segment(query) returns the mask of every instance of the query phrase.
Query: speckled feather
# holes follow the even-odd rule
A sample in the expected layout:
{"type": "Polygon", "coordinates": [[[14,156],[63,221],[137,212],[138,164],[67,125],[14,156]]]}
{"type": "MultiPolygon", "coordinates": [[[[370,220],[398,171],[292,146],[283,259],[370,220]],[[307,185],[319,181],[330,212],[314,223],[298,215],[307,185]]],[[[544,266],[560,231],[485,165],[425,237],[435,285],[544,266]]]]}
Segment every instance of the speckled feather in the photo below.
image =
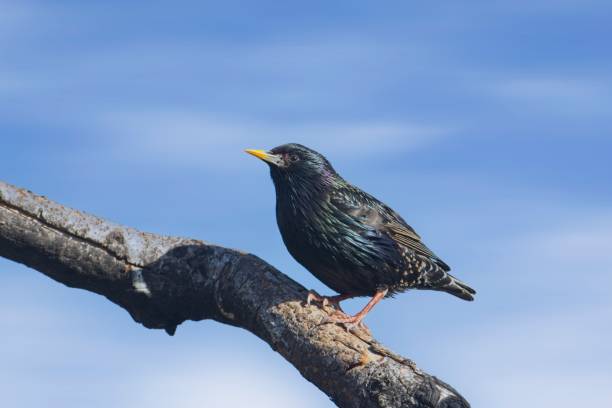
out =
{"type": "Polygon", "coordinates": [[[411,288],[445,291],[466,300],[472,300],[475,291],[449,274],[450,268],[423,243],[420,237],[394,210],[367,193],[345,181],[322,155],[300,144],[289,144],[274,148],[269,152],[283,158],[280,166],[270,165],[271,174],[276,190],[276,212],[278,225],[284,242],[291,255],[322,282],[339,293],[357,296],[373,296],[377,290],[389,289],[387,297],[411,288]]]}

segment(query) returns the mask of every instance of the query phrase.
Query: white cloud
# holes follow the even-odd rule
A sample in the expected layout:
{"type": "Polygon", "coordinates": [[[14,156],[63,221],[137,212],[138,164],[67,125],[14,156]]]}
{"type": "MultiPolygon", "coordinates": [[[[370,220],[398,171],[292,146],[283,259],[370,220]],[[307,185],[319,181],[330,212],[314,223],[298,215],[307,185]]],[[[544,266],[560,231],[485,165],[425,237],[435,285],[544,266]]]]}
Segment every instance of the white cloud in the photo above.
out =
{"type": "Polygon", "coordinates": [[[36,82],[36,79],[32,78],[13,72],[0,70],[0,95],[22,95],[40,90],[44,84],[36,82]]]}
{"type": "MultiPolygon", "coordinates": [[[[520,219],[522,227],[514,229],[515,232],[481,244],[482,257],[475,265],[485,265],[480,277],[497,290],[503,291],[501,296],[506,299],[524,295],[533,296],[540,293],[544,298],[550,295],[571,297],[574,304],[588,304],[603,296],[612,283],[612,252],[609,247],[612,240],[612,213],[602,210],[581,207],[562,211],[557,207],[546,204],[533,202],[530,208],[522,209],[530,213],[520,219]]],[[[520,205],[507,211],[520,211],[520,205]]]]}
{"type": "Polygon", "coordinates": [[[306,407],[318,406],[321,402],[300,393],[299,388],[294,387],[294,379],[287,379],[270,369],[270,365],[262,361],[260,365],[253,364],[250,357],[238,352],[232,354],[231,358],[210,359],[197,357],[150,373],[140,373],[140,377],[132,386],[132,395],[124,402],[126,406],[136,406],[159,407],[175,406],[184,408],[197,407],[250,407],[254,408],[283,407],[306,407]]]}
{"type": "Polygon", "coordinates": [[[478,400],[482,402],[478,406],[493,406],[499,408],[514,408],[518,406],[526,408],[537,408],[546,407],[565,408],[605,406],[612,404],[612,376],[607,373],[574,373],[570,367],[566,367],[567,373],[563,374],[563,370],[534,375],[526,366],[524,371],[516,372],[509,375],[498,375],[493,372],[481,384],[478,400]]]}
{"type": "Polygon", "coordinates": [[[30,23],[33,18],[38,14],[38,9],[24,1],[24,2],[3,1],[0,10],[0,39],[2,39],[13,30],[19,29],[23,30],[23,24],[30,23]]]}
{"type": "Polygon", "coordinates": [[[609,8],[610,3],[604,0],[557,0],[553,1],[547,0],[531,0],[527,1],[523,0],[521,1],[503,3],[498,6],[504,10],[509,10],[521,13],[521,14],[536,13],[545,13],[549,17],[551,13],[586,12],[595,12],[609,8]]]}
{"type": "Polygon", "coordinates": [[[453,370],[459,370],[467,385],[466,393],[472,395],[474,406],[517,407],[538,407],[551,406],[562,408],[581,406],[609,406],[612,402],[612,372],[608,369],[612,364],[612,330],[607,323],[612,312],[612,303],[584,309],[575,308],[557,309],[552,313],[527,316],[523,315],[475,326],[453,339],[453,348],[462,352],[452,354],[453,370]]]}
{"type": "Polygon", "coordinates": [[[587,297],[592,290],[599,291],[612,283],[612,251],[610,250],[612,241],[612,214],[606,213],[598,214],[570,214],[566,224],[551,228],[547,231],[532,233],[526,236],[516,238],[514,245],[509,246],[509,252],[517,259],[521,259],[520,265],[526,269],[521,278],[524,282],[533,287],[540,285],[558,289],[565,288],[569,291],[577,290],[571,296],[587,297]]]}
{"type": "Polygon", "coordinates": [[[500,97],[513,103],[528,103],[533,109],[551,112],[575,115],[607,113],[609,107],[612,102],[609,91],[612,87],[612,82],[607,78],[598,78],[548,77],[527,77],[523,78],[510,78],[502,79],[492,85],[493,92],[500,97]]]}
{"type": "Polygon", "coordinates": [[[181,165],[215,167],[226,165],[232,167],[244,161],[235,159],[243,154],[244,148],[257,148],[268,149],[284,143],[295,142],[304,144],[328,154],[347,157],[379,155],[392,152],[416,149],[428,144],[435,143],[451,131],[441,127],[395,122],[368,122],[361,121],[311,122],[286,124],[275,122],[269,123],[222,117],[214,118],[206,114],[161,111],[155,112],[121,113],[102,116],[101,125],[104,133],[115,135],[108,141],[117,155],[137,161],[159,161],[181,165]]]}
{"type": "Polygon", "coordinates": [[[555,258],[562,262],[570,262],[574,265],[584,262],[591,264],[612,265],[612,214],[602,214],[597,216],[586,216],[559,228],[545,233],[538,233],[527,239],[522,240],[523,245],[529,249],[531,253],[541,256],[555,258]]]}

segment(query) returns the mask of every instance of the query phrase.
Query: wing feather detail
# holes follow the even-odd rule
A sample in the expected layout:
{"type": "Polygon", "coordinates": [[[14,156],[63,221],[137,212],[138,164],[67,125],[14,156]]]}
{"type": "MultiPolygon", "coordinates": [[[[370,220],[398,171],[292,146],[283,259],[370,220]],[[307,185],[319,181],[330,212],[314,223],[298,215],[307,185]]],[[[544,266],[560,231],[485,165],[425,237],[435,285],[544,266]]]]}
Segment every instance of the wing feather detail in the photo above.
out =
{"type": "Polygon", "coordinates": [[[439,258],[422,242],[421,238],[412,227],[405,222],[402,217],[393,210],[370,195],[352,186],[345,191],[341,189],[330,196],[330,203],[349,216],[356,223],[372,228],[389,237],[399,245],[408,249],[419,255],[426,257],[438,265],[445,271],[449,271],[450,267],[439,258]]]}

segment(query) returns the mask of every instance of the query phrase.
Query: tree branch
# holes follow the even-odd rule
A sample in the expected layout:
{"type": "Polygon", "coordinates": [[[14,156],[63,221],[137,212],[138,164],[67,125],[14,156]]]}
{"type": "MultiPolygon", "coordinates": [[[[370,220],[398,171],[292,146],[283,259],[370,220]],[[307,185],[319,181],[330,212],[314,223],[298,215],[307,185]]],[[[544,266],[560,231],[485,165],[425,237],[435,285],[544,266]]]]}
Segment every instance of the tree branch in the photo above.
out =
{"type": "Polygon", "coordinates": [[[468,403],[450,386],[418,369],[411,361],[393,353],[362,331],[350,333],[338,325],[321,324],[327,313],[317,306],[305,306],[306,289],[256,256],[196,240],[156,235],[117,225],[63,206],[25,190],[0,182],[0,256],[22,263],[70,287],[82,288],[102,295],[128,311],[134,320],[148,328],[165,329],[171,336],[182,321],[210,319],[246,329],[266,342],[299,370],[301,374],[328,395],[340,407],[469,407],[468,403]]]}

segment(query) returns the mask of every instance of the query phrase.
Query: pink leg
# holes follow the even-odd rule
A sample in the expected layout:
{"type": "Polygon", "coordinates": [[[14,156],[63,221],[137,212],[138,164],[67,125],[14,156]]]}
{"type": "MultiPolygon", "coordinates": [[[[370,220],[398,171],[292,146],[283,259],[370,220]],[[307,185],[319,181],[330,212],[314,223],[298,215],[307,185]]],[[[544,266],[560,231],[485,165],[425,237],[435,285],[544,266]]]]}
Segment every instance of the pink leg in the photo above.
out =
{"type": "Polygon", "coordinates": [[[368,303],[360,312],[353,316],[341,317],[337,318],[333,317],[330,318],[330,322],[346,324],[348,329],[349,328],[356,325],[359,325],[363,327],[362,321],[364,318],[377,303],[385,297],[389,290],[386,289],[377,291],[373,297],[368,303]]]}

